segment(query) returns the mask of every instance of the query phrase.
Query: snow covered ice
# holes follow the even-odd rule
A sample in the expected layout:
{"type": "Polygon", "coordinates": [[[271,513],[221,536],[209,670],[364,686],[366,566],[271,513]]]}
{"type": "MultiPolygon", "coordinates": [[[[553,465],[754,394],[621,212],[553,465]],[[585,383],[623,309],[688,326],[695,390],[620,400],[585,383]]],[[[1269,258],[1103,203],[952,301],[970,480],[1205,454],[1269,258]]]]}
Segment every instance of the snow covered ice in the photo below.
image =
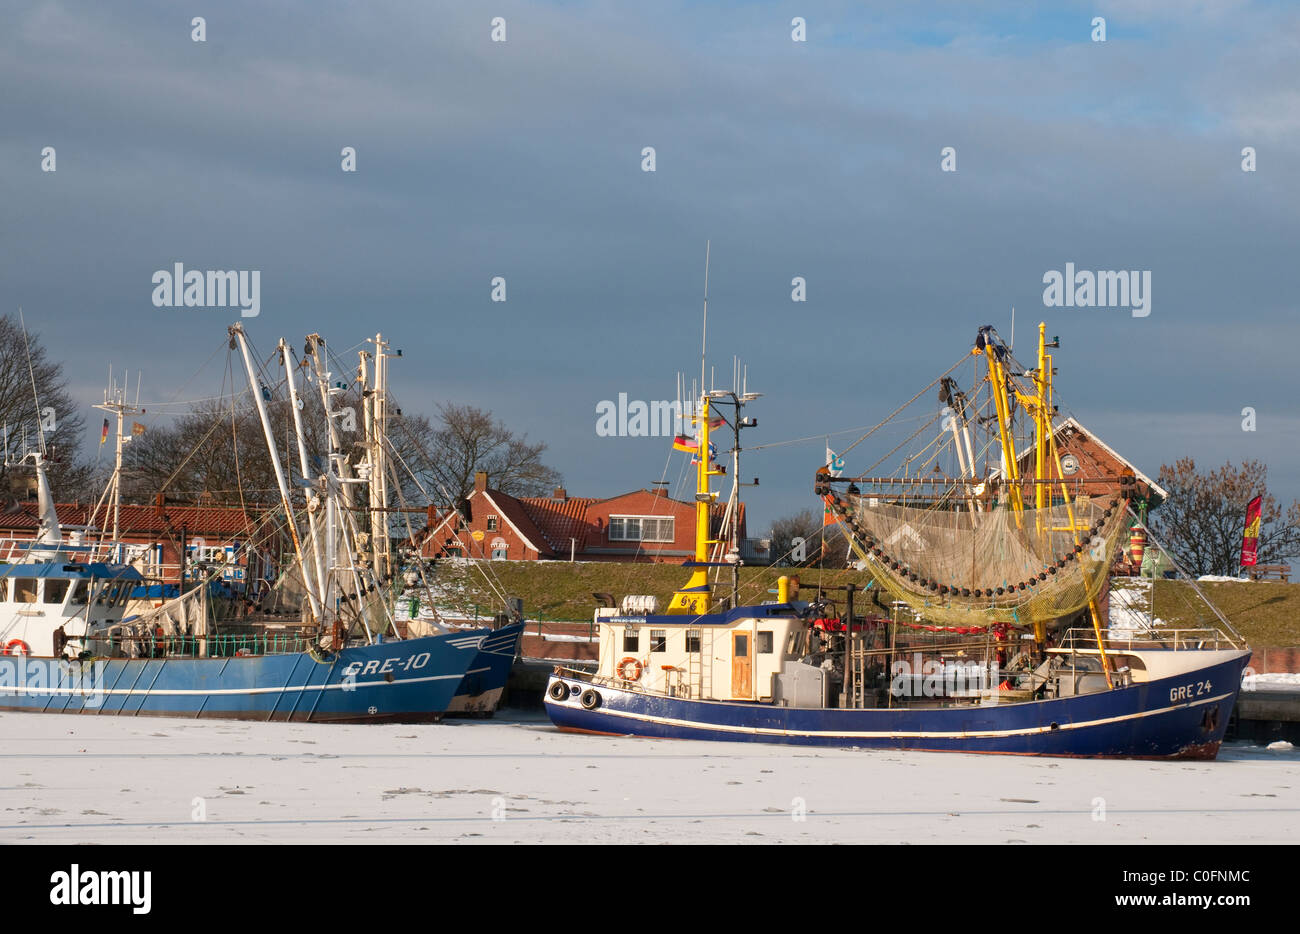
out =
{"type": "Polygon", "coordinates": [[[1217,762],[1113,761],[820,749],[559,734],[540,714],[504,712],[494,721],[351,726],[23,714],[0,715],[6,778],[0,789],[0,843],[488,842],[991,843],[1289,842],[1300,825],[1300,751],[1228,744],[1217,762]]]}

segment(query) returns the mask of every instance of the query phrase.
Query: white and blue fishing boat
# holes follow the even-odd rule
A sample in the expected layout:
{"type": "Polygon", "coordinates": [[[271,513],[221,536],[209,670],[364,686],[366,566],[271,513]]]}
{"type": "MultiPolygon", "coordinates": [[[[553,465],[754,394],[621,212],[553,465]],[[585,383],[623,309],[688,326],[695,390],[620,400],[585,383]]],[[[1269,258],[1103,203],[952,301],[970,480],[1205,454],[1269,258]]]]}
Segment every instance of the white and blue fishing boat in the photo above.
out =
{"type": "MultiPolygon", "coordinates": [[[[264,398],[241,327],[231,328],[232,345],[241,348],[281,494],[284,521],[297,555],[296,569],[304,586],[303,617],[299,625],[244,619],[218,623],[209,614],[207,582],[145,614],[125,616],[127,601],[146,581],[126,560],[119,542],[64,541],[46,475],[43,450],[28,456],[37,478],[39,529],[35,539],[0,543],[0,709],[57,713],[320,722],[438,721],[456,702],[483,703],[497,673],[497,641],[519,636],[486,628],[447,630],[401,639],[383,602],[383,582],[369,564],[357,560],[359,537],[342,495],[350,482],[342,458],[332,453],[327,471],[309,484],[306,505],[310,534],[300,535],[288,486],[271,435],[264,398]]],[[[287,378],[295,415],[299,417],[293,369],[287,378]]],[[[321,389],[327,420],[334,421],[328,390],[321,389]]],[[[299,450],[305,476],[308,462],[299,424],[299,450]]],[[[119,423],[118,471],[120,475],[122,430],[119,423]]]]}
{"type": "MultiPolygon", "coordinates": [[[[1132,472],[1097,477],[1058,449],[1050,345],[1040,324],[1037,366],[1023,368],[991,327],[982,329],[970,356],[978,374],[966,394],[946,374],[939,379],[941,408],[930,437],[923,430],[901,475],[839,476],[839,459],[830,453],[815,482],[829,521],[854,560],[842,583],[801,600],[796,579],[781,577],[775,600],[742,600],[735,570],[731,596],[717,595],[716,572],[736,565],[736,542],[710,532],[711,478],[725,473],[702,456],[697,466],[697,541],[690,579],[662,612],[644,595],[595,612],[601,640],[595,674],[559,667],[549,680],[545,702],[551,721],[562,730],[589,733],[824,746],[1057,756],[1214,759],[1224,737],[1251,651],[1216,610],[1200,602],[1194,582],[1150,581],[1150,612],[1141,626],[1111,627],[1107,608],[1114,562],[1130,530],[1130,508],[1141,495],[1132,472]],[[952,460],[935,459],[945,445],[952,460]],[[989,441],[971,443],[984,430],[989,441]]],[[[742,408],[752,395],[707,391],[696,416],[698,450],[709,450],[710,419],[729,406],[738,459],[742,408]]]]}

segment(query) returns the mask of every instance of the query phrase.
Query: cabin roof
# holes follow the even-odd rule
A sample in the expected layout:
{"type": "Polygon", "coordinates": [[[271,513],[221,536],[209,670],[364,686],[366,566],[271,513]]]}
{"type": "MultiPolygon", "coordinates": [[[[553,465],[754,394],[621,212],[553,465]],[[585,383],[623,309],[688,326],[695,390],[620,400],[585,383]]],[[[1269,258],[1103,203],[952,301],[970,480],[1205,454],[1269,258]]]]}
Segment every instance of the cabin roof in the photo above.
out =
{"type": "Polygon", "coordinates": [[[134,567],[101,562],[83,563],[54,561],[40,563],[7,565],[0,569],[0,578],[16,579],[21,578],[59,578],[78,579],[87,578],[144,580],[142,576],[134,567]]]}
{"type": "Polygon", "coordinates": [[[601,623],[632,624],[640,626],[691,627],[725,625],[744,618],[792,617],[799,613],[800,604],[775,604],[741,606],[719,613],[712,613],[693,616],[686,614],[621,614],[600,619],[601,623]]]}

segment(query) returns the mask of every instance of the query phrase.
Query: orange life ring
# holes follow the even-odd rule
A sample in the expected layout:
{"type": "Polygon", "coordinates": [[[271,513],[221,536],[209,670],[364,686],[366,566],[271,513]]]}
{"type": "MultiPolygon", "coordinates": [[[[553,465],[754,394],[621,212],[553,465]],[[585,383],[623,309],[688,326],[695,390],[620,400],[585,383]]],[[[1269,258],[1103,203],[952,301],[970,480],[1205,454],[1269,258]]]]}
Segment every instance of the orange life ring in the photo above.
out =
{"type": "Polygon", "coordinates": [[[3,651],[3,655],[14,655],[31,656],[31,651],[27,643],[20,639],[13,639],[6,644],[3,651]],[[15,648],[20,650],[15,652],[15,648]]]}
{"type": "Polygon", "coordinates": [[[622,680],[634,682],[640,679],[643,669],[642,664],[636,659],[632,657],[626,657],[619,664],[617,670],[619,676],[622,680]],[[631,675],[628,673],[629,665],[632,671],[631,675]]]}

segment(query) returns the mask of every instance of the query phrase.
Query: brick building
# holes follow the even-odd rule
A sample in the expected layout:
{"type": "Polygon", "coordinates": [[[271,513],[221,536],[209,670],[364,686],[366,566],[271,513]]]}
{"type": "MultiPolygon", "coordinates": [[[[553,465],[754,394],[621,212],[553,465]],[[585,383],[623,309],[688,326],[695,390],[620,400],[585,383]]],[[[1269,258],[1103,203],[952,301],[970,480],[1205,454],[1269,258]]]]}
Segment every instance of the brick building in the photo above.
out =
{"type": "MultiPolygon", "coordinates": [[[[161,495],[153,505],[122,504],[119,515],[119,538],[126,547],[126,559],[150,579],[176,585],[180,579],[182,539],[187,548],[186,564],[193,578],[199,565],[233,562],[223,573],[224,579],[238,591],[248,582],[273,580],[275,566],[271,553],[250,547],[250,542],[267,539],[265,533],[258,530],[257,507],[186,505],[168,503],[161,495]]],[[[89,545],[97,543],[104,529],[111,532],[113,519],[111,509],[78,503],[55,504],[65,541],[89,545]]],[[[0,511],[0,538],[27,540],[34,538],[39,526],[36,503],[19,501],[0,511]]]]}
{"type": "MultiPolygon", "coordinates": [[[[490,487],[486,473],[478,472],[473,493],[468,498],[472,520],[465,524],[458,513],[429,507],[427,525],[417,536],[424,557],[453,556],[507,560],[586,560],[680,562],[694,555],[695,525],[695,504],[670,498],[663,490],[637,490],[607,499],[568,496],[564,488],[556,489],[551,497],[514,497],[490,487]]],[[[715,504],[713,537],[719,537],[725,504],[715,504]]],[[[742,503],[739,518],[741,540],[745,538],[745,515],[742,503]]]]}

